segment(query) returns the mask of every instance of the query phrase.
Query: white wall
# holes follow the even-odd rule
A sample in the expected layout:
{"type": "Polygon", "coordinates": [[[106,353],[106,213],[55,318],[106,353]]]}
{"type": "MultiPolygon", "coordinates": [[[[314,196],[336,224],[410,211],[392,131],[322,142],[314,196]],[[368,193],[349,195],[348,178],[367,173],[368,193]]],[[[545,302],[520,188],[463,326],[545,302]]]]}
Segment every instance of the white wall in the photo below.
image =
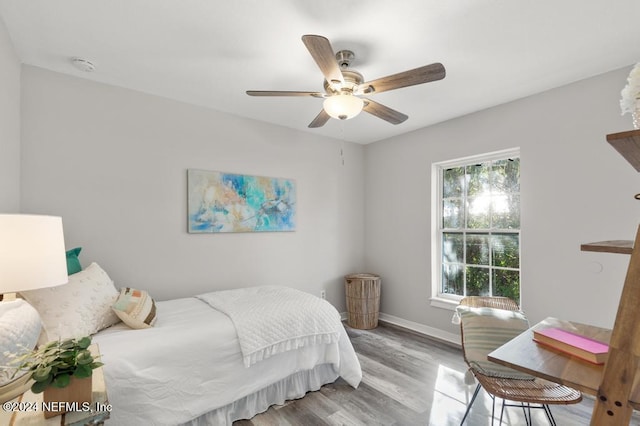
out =
{"type": "Polygon", "coordinates": [[[25,66],[23,70],[22,163],[22,207],[24,211],[62,215],[64,223],[67,248],[82,246],[81,260],[85,266],[95,260],[109,273],[118,286],[131,286],[148,289],[159,300],[222,289],[254,285],[280,284],[292,286],[319,295],[320,289],[327,289],[327,298],[340,310],[344,310],[343,276],[363,267],[363,175],[363,146],[345,142],[345,166],[340,157],[341,142],[132,91],[25,66]],[[297,231],[288,233],[186,234],[186,175],[189,168],[295,179],[297,186],[297,231]]]}
{"type": "Polygon", "coordinates": [[[18,213],[20,208],[20,79],[20,62],[15,52],[4,22],[0,19],[0,213],[18,213]]]}
{"type": "Polygon", "coordinates": [[[631,129],[631,117],[620,116],[619,95],[630,69],[626,68],[593,78],[367,146],[365,153],[365,223],[366,269],[382,276],[381,312],[451,333],[457,333],[458,328],[450,323],[452,311],[430,306],[431,284],[431,196],[431,163],[515,147],[521,147],[522,249],[522,305],[530,320],[537,322],[549,315],[609,327],[613,324],[629,256],[580,252],[580,243],[612,239],[633,239],[639,222],[640,203],[632,198],[640,189],[637,172],[606,142],[605,135],[631,129]]]}
{"type": "Polygon", "coordinates": [[[632,238],[638,222],[637,172],[605,142],[605,134],[630,129],[630,116],[620,117],[618,102],[629,68],[610,73],[364,147],[346,143],[344,168],[339,155],[340,142],[131,91],[99,84],[30,67],[22,67],[22,211],[63,215],[68,247],[84,246],[83,262],[98,261],[119,284],[148,288],[159,300],[212,290],[258,284],[286,284],[316,293],[326,287],[329,300],[344,311],[342,275],[358,270],[381,274],[383,287],[381,312],[454,335],[450,311],[430,306],[430,170],[433,162],[520,146],[522,167],[522,305],[533,322],[551,315],[608,327],[612,325],[626,268],[627,256],[579,252],[581,242],[632,238]],[[298,230],[293,233],[194,235],[186,234],[186,169],[195,168],[291,178],[297,180],[299,203],[298,230]]]}

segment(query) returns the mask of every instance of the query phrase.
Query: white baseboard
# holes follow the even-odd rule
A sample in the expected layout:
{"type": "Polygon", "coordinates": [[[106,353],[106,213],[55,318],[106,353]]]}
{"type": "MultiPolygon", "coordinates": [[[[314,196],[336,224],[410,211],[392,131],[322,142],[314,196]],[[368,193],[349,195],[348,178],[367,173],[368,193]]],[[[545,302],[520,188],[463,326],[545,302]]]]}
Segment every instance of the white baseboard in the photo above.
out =
{"type": "MultiPolygon", "coordinates": [[[[400,327],[440,340],[447,342],[456,346],[460,346],[460,336],[456,334],[447,332],[439,329],[403,319],[402,318],[380,312],[379,315],[379,320],[400,327]]],[[[346,320],[348,315],[347,312],[342,312],[341,315],[342,320],[346,320]]]]}

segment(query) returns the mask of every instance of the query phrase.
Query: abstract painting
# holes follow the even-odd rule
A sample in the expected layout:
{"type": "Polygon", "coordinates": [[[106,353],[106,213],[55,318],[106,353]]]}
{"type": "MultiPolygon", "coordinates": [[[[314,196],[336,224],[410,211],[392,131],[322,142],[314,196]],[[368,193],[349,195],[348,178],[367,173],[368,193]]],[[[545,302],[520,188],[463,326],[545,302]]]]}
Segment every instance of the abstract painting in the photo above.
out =
{"type": "Polygon", "coordinates": [[[188,174],[188,233],[262,232],[277,231],[295,231],[296,195],[295,181],[288,179],[245,175],[189,169],[188,174]]]}

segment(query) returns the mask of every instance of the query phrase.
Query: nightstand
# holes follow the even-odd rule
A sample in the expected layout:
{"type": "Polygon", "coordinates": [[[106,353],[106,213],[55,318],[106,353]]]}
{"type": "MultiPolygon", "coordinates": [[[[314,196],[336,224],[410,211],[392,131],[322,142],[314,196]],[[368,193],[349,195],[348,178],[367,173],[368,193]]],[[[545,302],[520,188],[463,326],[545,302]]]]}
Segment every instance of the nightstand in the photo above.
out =
{"type": "MultiPolygon", "coordinates": [[[[92,403],[86,411],[74,411],[46,419],[42,410],[42,394],[33,394],[30,390],[10,401],[6,402],[0,410],[0,424],[12,426],[48,426],[58,425],[71,426],[102,425],[110,416],[111,407],[109,403],[103,369],[101,367],[94,370],[92,376],[92,403]]],[[[90,349],[95,354],[99,353],[96,345],[92,345],[90,349]]]]}

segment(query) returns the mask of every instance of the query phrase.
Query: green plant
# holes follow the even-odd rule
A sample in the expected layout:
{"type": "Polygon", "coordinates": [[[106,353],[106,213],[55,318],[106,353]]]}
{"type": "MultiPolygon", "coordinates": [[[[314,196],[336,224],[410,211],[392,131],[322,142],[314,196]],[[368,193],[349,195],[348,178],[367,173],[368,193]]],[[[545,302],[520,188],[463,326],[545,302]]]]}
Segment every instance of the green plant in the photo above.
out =
{"type": "Polygon", "coordinates": [[[96,360],[89,348],[91,341],[91,337],[81,337],[83,338],[53,341],[37,349],[15,358],[14,363],[19,363],[18,370],[28,370],[35,383],[31,386],[32,393],[42,393],[48,386],[63,388],[70,384],[72,376],[79,379],[92,377],[92,370],[105,364],[96,360]]]}

